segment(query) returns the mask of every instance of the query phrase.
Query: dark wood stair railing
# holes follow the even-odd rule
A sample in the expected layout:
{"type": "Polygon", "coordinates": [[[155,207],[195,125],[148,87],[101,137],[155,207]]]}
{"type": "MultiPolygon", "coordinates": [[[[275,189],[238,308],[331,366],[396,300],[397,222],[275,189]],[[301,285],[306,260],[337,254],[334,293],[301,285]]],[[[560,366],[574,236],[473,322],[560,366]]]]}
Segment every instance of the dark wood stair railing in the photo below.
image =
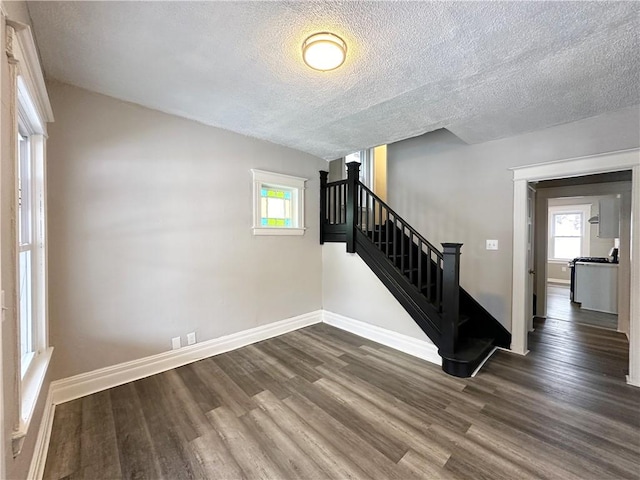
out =
{"type": "Polygon", "coordinates": [[[347,180],[343,180],[329,183],[327,181],[328,172],[320,171],[320,218],[324,220],[320,222],[320,243],[329,242],[345,242],[346,238],[346,212],[347,180]]]}
{"type": "Polygon", "coordinates": [[[347,165],[347,179],[334,182],[327,182],[327,172],[320,172],[320,242],[345,242],[347,252],[358,253],[439,349],[439,353],[443,359],[442,367],[444,371],[456,376],[469,377],[495,345],[506,346],[510,343],[510,334],[478,303],[459,286],[461,243],[444,243],[442,253],[435,247],[359,180],[359,162],[352,162],[347,165]]]}

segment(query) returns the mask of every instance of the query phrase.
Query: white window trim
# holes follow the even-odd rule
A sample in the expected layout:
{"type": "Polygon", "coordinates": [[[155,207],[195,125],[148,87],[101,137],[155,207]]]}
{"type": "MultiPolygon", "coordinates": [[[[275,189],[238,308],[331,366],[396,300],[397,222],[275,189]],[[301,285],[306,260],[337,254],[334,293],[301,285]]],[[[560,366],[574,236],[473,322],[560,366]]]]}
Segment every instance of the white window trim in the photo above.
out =
{"type": "Polygon", "coordinates": [[[33,198],[38,199],[39,219],[34,225],[33,239],[35,257],[33,261],[38,271],[37,295],[33,306],[41,315],[38,327],[34,332],[35,353],[25,372],[21,372],[20,337],[19,324],[14,341],[17,389],[14,397],[19,406],[13,419],[12,446],[14,456],[18,455],[32,419],[42,388],[52,353],[53,348],[48,346],[47,290],[46,221],[46,149],[47,123],[54,120],[33,36],[29,26],[7,19],[5,24],[12,29],[7,36],[11,43],[9,55],[17,65],[18,75],[15,101],[20,124],[28,131],[30,139],[30,156],[40,159],[34,172],[37,188],[33,198]]]}
{"type": "Polygon", "coordinates": [[[13,28],[15,32],[13,47],[13,56],[17,61],[20,73],[25,83],[26,88],[32,101],[31,106],[31,119],[37,131],[47,137],[47,122],[53,122],[54,118],[52,108],[50,103],[42,70],[40,64],[37,49],[31,29],[31,27],[25,24],[7,19],[7,25],[13,28]]]}
{"type": "Polygon", "coordinates": [[[266,235],[304,235],[305,230],[304,215],[305,204],[304,200],[305,184],[307,179],[293,176],[259,170],[255,169],[250,169],[253,176],[253,225],[252,227],[253,235],[259,236],[266,235]],[[261,200],[260,189],[264,185],[294,190],[294,206],[295,226],[291,227],[265,227],[261,225],[261,200]]]}
{"type": "Polygon", "coordinates": [[[582,214],[582,232],[581,251],[579,256],[589,256],[590,248],[590,227],[588,220],[591,215],[591,204],[583,204],[579,205],[561,205],[549,207],[548,214],[548,263],[566,263],[569,259],[555,257],[553,238],[554,238],[553,232],[554,228],[553,220],[555,214],[564,213],[568,214],[573,213],[578,213],[582,214]]]}

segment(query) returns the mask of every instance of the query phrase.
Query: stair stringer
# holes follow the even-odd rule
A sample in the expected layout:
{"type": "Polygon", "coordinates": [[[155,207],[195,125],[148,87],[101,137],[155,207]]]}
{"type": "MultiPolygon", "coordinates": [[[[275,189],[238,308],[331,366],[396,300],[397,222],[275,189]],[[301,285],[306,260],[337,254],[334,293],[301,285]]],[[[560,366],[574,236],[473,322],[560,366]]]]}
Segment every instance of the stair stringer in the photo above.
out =
{"type": "Polygon", "coordinates": [[[440,318],[436,310],[407,278],[398,271],[388,259],[383,252],[373,245],[370,239],[359,230],[356,231],[356,241],[357,245],[356,252],[402,306],[435,345],[441,345],[440,318]]]}

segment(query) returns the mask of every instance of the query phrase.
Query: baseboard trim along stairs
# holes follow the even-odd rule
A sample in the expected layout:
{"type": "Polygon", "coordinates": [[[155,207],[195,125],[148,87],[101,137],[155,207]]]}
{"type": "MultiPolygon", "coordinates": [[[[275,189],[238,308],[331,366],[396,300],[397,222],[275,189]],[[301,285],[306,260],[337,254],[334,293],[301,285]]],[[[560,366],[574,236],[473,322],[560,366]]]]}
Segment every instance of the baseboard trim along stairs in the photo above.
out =
{"type": "Polygon", "coordinates": [[[323,311],[323,322],[362,337],[438,365],[441,365],[442,359],[438,354],[438,349],[431,341],[418,339],[347,317],[328,311],[323,311]]]}
{"type": "Polygon", "coordinates": [[[360,162],[349,162],[347,166],[347,180],[328,182],[328,171],[320,171],[320,245],[326,242],[345,243],[345,253],[356,253],[376,276],[437,348],[443,371],[455,377],[470,377],[495,347],[510,347],[511,335],[498,320],[465,290],[460,283],[461,254],[462,242],[445,242],[439,247],[433,244],[399,215],[369,187],[360,181],[360,162]]]}
{"type": "Polygon", "coordinates": [[[194,362],[236,349],[318,323],[325,323],[438,365],[442,364],[436,345],[427,340],[421,340],[325,310],[316,311],[192,345],[131,361],[95,370],[52,382],[51,387],[51,400],[53,404],[60,404],[194,362]]]}

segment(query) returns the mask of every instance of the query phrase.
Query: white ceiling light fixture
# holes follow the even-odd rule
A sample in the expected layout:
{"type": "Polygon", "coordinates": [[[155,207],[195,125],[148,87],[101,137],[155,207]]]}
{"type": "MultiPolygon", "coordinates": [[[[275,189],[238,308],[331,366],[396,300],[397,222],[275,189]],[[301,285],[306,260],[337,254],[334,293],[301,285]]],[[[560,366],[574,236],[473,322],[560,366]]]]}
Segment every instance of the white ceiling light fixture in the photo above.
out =
{"type": "Polygon", "coordinates": [[[323,71],[328,71],[336,69],[344,63],[346,56],[347,47],[345,42],[338,36],[328,32],[321,32],[312,35],[305,40],[302,47],[304,62],[310,67],[316,70],[323,71]]]}

